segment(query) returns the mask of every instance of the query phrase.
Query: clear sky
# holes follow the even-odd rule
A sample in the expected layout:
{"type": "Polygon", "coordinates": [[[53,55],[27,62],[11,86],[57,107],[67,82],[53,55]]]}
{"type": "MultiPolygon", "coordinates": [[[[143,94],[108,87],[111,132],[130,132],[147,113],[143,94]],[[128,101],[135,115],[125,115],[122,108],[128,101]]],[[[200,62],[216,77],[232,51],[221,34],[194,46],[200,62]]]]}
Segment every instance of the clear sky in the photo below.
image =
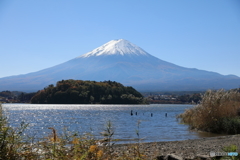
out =
{"type": "Polygon", "coordinates": [[[0,77],[23,74],[51,67],[69,60],[86,53],[96,48],[113,39],[125,39],[137,45],[152,55],[161,59],[184,67],[193,68],[217,72],[224,75],[232,74],[240,76],[240,0],[0,0],[0,50],[1,62],[0,77]]]}

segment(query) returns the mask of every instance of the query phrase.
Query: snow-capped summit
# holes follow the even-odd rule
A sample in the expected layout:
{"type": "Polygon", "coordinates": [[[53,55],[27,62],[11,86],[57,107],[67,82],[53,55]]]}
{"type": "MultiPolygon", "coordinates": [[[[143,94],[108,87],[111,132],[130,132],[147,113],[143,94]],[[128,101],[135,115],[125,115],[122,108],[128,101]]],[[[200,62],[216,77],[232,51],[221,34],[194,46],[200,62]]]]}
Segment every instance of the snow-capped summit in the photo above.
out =
{"type": "Polygon", "coordinates": [[[136,89],[142,91],[170,91],[205,90],[212,88],[218,89],[219,88],[230,89],[239,87],[240,81],[240,77],[234,76],[224,76],[214,72],[182,67],[165,61],[153,56],[142,49],[126,40],[121,39],[117,40],[113,40],[87,53],[58,65],[35,72],[22,75],[0,78],[0,91],[7,90],[15,90],[31,92],[41,89],[51,84],[55,84],[57,81],[65,79],[101,81],[109,80],[119,82],[127,86],[132,86],[136,89]]]}
{"type": "Polygon", "coordinates": [[[145,55],[149,55],[148,53],[136,45],[129,42],[129,41],[123,39],[120,39],[116,40],[112,40],[101,46],[93,50],[92,51],[82,55],[76,58],[84,58],[94,56],[112,55],[145,55]]]}

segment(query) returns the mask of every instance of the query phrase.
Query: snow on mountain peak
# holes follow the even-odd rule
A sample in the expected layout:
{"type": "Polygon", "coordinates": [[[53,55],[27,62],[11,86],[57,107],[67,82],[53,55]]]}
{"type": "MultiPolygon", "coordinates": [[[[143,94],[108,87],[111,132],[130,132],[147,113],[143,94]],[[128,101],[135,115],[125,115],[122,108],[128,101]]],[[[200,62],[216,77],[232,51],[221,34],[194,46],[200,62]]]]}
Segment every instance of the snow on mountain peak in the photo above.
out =
{"type": "Polygon", "coordinates": [[[105,44],[93,50],[92,51],[82,55],[76,58],[85,58],[93,56],[111,55],[145,55],[149,55],[149,54],[139,47],[133,44],[126,40],[122,39],[117,39],[119,40],[112,40],[105,44]]]}

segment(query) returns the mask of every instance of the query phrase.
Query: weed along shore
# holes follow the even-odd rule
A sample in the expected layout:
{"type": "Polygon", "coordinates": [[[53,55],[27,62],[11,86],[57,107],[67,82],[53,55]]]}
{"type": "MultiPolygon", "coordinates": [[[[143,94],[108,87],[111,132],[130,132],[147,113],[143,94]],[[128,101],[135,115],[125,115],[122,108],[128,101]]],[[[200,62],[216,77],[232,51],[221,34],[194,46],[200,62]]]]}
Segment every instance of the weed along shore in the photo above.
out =
{"type": "MultiPolygon", "coordinates": [[[[177,141],[162,142],[140,143],[139,145],[139,149],[142,154],[146,156],[146,159],[152,160],[153,159],[161,160],[162,159],[170,159],[171,156],[176,158],[177,159],[184,159],[193,160],[199,158],[206,159],[210,159],[215,157],[210,157],[210,152],[224,152],[224,148],[235,145],[239,150],[240,148],[240,134],[236,135],[232,135],[215,137],[198,139],[189,140],[177,141]]],[[[124,154],[126,154],[123,152],[134,152],[134,146],[138,146],[138,144],[117,144],[114,146],[116,153],[120,155],[120,157],[124,154]]],[[[237,151],[240,153],[240,150],[237,151]]]]}

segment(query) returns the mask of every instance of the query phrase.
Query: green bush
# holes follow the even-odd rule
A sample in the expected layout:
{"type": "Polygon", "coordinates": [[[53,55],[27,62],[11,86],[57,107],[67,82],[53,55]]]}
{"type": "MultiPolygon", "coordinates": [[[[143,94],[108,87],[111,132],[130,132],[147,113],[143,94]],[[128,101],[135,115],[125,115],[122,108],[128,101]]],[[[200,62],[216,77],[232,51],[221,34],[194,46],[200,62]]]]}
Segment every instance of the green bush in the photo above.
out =
{"type": "MultiPolygon", "coordinates": [[[[24,157],[23,153],[25,152],[26,148],[27,137],[25,137],[24,138],[23,133],[27,126],[26,124],[22,123],[21,124],[18,128],[13,128],[8,125],[7,118],[4,116],[2,108],[2,106],[0,103],[0,159],[2,160],[15,159],[19,159],[20,157],[24,157]]],[[[30,157],[30,152],[27,153],[29,153],[28,156],[29,158],[33,158],[35,156],[31,155],[30,157]]]]}
{"type": "Polygon", "coordinates": [[[217,124],[217,126],[219,126],[217,131],[224,132],[222,133],[235,134],[240,133],[240,117],[232,117],[234,118],[229,117],[225,117],[225,118],[220,119],[217,124]]]}

